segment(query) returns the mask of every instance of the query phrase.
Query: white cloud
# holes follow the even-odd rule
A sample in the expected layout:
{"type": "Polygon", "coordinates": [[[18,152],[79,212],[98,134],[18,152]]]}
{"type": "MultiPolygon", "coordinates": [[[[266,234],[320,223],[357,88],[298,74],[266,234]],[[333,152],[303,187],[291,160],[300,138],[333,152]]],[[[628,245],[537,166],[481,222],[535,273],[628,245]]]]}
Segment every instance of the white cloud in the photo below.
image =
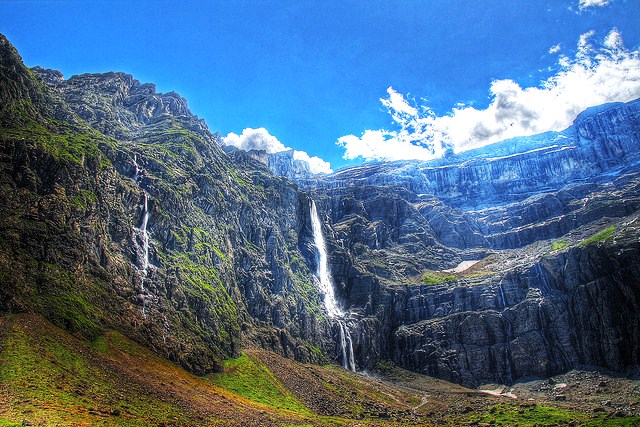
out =
{"type": "MultiPolygon", "coordinates": [[[[240,136],[232,132],[223,138],[223,144],[237,147],[246,151],[253,150],[263,150],[270,154],[291,150],[291,148],[287,147],[271,134],[264,128],[252,129],[254,128],[245,128],[240,136]]],[[[316,156],[309,156],[306,152],[302,151],[294,150],[294,159],[304,161],[308,163],[311,172],[315,174],[322,173],[332,173],[331,164],[316,156]]]]}
{"type": "Polygon", "coordinates": [[[389,132],[381,130],[368,130],[360,137],[350,135],[341,137],[337,144],[345,148],[344,159],[355,159],[360,157],[366,160],[408,160],[413,159],[424,160],[428,160],[435,157],[433,151],[427,148],[413,143],[409,139],[401,137],[394,132],[389,132]]]}
{"type": "Polygon", "coordinates": [[[583,10],[590,7],[602,7],[607,5],[608,4],[610,0],[579,0],[579,7],[582,11],[583,10]]]}
{"type": "Polygon", "coordinates": [[[306,152],[302,151],[294,150],[294,159],[307,162],[309,164],[310,170],[313,174],[324,173],[332,173],[331,164],[316,156],[309,156],[306,152]]]}
{"type": "Polygon", "coordinates": [[[626,102],[640,97],[640,52],[625,50],[620,32],[614,28],[604,39],[602,48],[595,48],[590,41],[595,33],[591,31],[580,36],[576,55],[573,59],[561,54],[558,60],[559,71],[536,87],[523,88],[511,79],[493,81],[490,86],[491,102],[486,109],[477,109],[471,106],[457,106],[448,115],[438,116],[425,105],[422,113],[410,105],[403,96],[391,88],[387,90],[388,96],[381,100],[400,130],[366,130],[361,137],[352,135],[341,137],[336,144],[345,148],[344,159],[354,159],[359,157],[369,160],[429,159],[441,156],[449,148],[459,152],[486,145],[516,136],[526,136],[552,130],[559,131],[570,125],[577,114],[590,106],[617,101],[626,102]]]}
{"type": "Polygon", "coordinates": [[[561,49],[561,48],[560,44],[557,44],[553,46],[548,50],[549,54],[553,54],[558,53],[561,49]]]}
{"type": "Polygon", "coordinates": [[[605,38],[604,42],[604,46],[612,50],[624,50],[624,44],[621,33],[615,27],[605,38]]]}
{"type": "Polygon", "coordinates": [[[269,154],[289,150],[276,137],[272,135],[264,128],[253,129],[251,128],[245,128],[240,136],[232,132],[223,139],[224,144],[235,146],[246,151],[253,150],[264,150],[269,154]]]}

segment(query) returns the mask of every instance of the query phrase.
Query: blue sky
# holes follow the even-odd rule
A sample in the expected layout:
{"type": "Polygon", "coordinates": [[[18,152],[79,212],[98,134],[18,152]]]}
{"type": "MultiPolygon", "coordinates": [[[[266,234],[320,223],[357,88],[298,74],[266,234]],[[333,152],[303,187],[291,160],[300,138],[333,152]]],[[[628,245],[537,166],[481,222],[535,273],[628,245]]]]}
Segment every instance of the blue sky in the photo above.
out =
{"type": "Polygon", "coordinates": [[[576,109],[588,104],[639,97],[640,0],[384,1],[214,1],[210,2],[74,1],[5,1],[0,1],[0,30],[17,47],[27,65],[60,69],[66,77],[83,72],[127,71],[143,82],[156,82],[159,92],[177,91],[188,100],[191,111],[206,120],[210,129],[229,136],[229,143],[277,150],[291,147],[330,162],[333,169],[366,159],[429,158],[449,149],[460,151],[514,135],[508,132],[533,133],[563,126],[576,109]],[[549,99],[560,100],[550,112],[549,99]],[[582,92],[600,92],[591,97],[582,92]]]}

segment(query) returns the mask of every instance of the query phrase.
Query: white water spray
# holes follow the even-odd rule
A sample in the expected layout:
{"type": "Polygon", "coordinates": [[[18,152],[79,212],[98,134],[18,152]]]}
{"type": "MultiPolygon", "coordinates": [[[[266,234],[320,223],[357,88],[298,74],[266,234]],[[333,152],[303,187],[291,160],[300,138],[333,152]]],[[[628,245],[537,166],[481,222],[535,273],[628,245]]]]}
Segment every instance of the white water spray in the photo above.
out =
{"type": "Polygon", "coordinates": [[[322,227],[316,207],[315,202],[311,201],[311,214],[312,228],[314,239],[314,243],[318,252],[318,259],[317,274],[320,284],[320,289],[324,296],[324,301],[329,317],[333,318],[343,316],[344,312],[340,308],[337,302],[332,278],[329,270],[328,259],[325,240],[322,231],[322,227]]]}
{"type": "Polygon", "coordinates": [[[137,156],[138,155],[134,154],[133,164],[135,169],[135,172],[133,178],[134,182],[138,183],[139,179],[140,169],[139,165],[137,162],[137,156]]]}
{"type": "Polygon", "coordinates": [[[339,333],[341,353],[341,364],[344,369],[348,369],[354,372],[356,371],[355,359],[354,356],[352,338],[351,340],[350,331],[345,320],[341,319],[337,319],[337,324],[339,328],[339,333]]]}
{"type": "Polygon", "coordinates": [[[345,313],[340,307],[336,298],[334,286],[329,267],[326,244],[322,230],[322,224],[319,217],[315,203],[312,199],[311,204],[311,218],[314,243],[318,252],[317,277],[319,282],[320,290],[324,296],[324,302],[329,318],[333,319],[337,325],[342,367],[355,372],[356,368],[353,346],[350,330],[345,318],[345,313]]]}
{"type": "Polygon", "coordinates": [[[147,227],[148,221],[150,217],[150,213],[148,209],[148,196],[145,190],[143,194],[144,198],[143,212],[143,216],[141,224],[139,228],[142,238],[143,252],[143,256],[141,264],[141,269],[146,273],[149,263],[149,236],[147,231],[147,227]]]}
{"type": "MultiPolygon", "coordinates": [[[[134,227],[134,234],[133,238],[136,249],[136,263],[142,275],[146,276],[149,265],[149,234],[147,230],[148,222],[150,218],[150,212],[148,206],[148,194],[143,188],[143,209],[141,222],[139,227],[134,227]]],[[[133,178],[136,183],[139,184],[141,168],[137,162],[137,156],[134,154],[133,164],[135,169],[135,173],[133,178]]]]}

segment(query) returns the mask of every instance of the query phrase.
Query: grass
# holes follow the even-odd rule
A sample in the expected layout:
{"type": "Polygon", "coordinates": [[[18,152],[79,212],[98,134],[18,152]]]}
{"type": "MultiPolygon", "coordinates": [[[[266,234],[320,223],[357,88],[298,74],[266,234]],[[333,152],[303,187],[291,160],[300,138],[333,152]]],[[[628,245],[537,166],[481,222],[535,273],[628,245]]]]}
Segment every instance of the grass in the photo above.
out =
{"type": "Polygon", "coordinates": [[[612,239],[616,232],[616,226],[611,226],[606,229],[599,232],[580,243],[580,246],[585,246],[605,241],[612,239]]]}
{"type": "Polygon", "coordinates": [[[90,295],[97,296],[102,296],[106,287],[103,283],[94,283],[88,280],[79,280],[74,274],[67,270],[50,263],[34,261],[38,266],[35,276],[36,282],[48,284],[44,287],[39,289],[31,298],[31,304],[36,307],[49,319],[54,323],[73,333],[77,333],[85,337],[92,338],[97,336],[102,332],[98,321],[104,315],[100,309],[90,301],[90,295]]]}
{"type": "Polygon", "coordinates": [[[114,374],[110,366],[96,356],[93,352],[59,329],[48,326],[43,320],[29,316],[16,316],[11,320],[3,320],[4,335],[0,355],[0,383],[10,391],[9,406],[3,409],[0,404],[0,417],[21,422],[26,419],[36,425],[69,425],[79,423],[86,425],[111,425],[120,426],[149,425],[178,419],[187,424],[185,414],[177,408],[150,395],[138,386],[130,383],[114,374]]]}
{"type": "Polygon", "coordinates": [[[450,281],[454,281],[459,280],[457,276],[453,274],[445,272],[432,271],[428,271],[421,276],[421,280],[422,284],[437,284],[446,282],[450,281]]]}
{"type": "Polygon", "coordinates": [[[224,361],[224,373],[213,374],[209,377],[213,383],[247,399],[279,409],[283,409],[305,414],[312,413],[284,387],[269,370],[268,368],[255,359],[243,353],[240,357],[224,361]]]}
{"type": "MultiPolygon", "coordinates": [[[[37,316],[27,315],[0,316],[0,427],[19,425],[25,420],[35,425],[148,426],[252,425],[259,420],[269,420],[279,425],[308,423],[318,417],[292,398],[289,392],[283,389],[265,367],[246,359],[235,364],[236,373],[245,372],[244,381],[256,376],[253,384],[266,390],[270,388],[274,396],[268,396],[268,401],[287,410],[270,408],[260,403],[253,403],[213,384],[209,379],[195,376],[116,332],[109,332],[87,344],[79,340],[37,316]]],[[[239,377],[232,374],[231,383],[239,377]]]]}
{"type": "Polygon", "coordinates": [[[223,348],[223,344],[233,347],[239,334],[239,316],[238,306],[232,290],[227,289],[213,266],[207,266],[193,261],[183,254],[173,253],[169,263],[174,267],[184,279],[181,290],[189,303],[189,307],[201,307],[203,312],[210,321],[210,331],[205,333],[213,334],[214,342],[219,343],[220,354],[233,354],[223,348]]]}
{"type": "Polygon", "coordinates": [[[606,416],[593,417],[592,415],[562,408],[543,405],[523,405],[497,404],[485,411],[477,413],[473,413],[464,419],[467,422],[480,424],[484,423],[493,426],[547,426],[556,425],[605,426],[636,426],[640,425],[640,417],[635,417],[613,418],[606,416]]]}
{"type": "Polygon", "coordinates": [[[569,243],[566,240],[560,239],[553,242],[551,250],[553,251],[557,251],[562,250],[568,247],[569,243]]]}
{"type": "Polygon", "coordinates": [[[78,194],[70,198],[71,204],[77,208],[82,210],[86,210],[90,205],[93,205],[96,201],[96,194],[89,190],[79,190],[78,194]]]}
{"type": "Polygon", "coordinates": [[[88,157],[96,158],[100,171],[111,164],[110,160],[103,154],[99,148],[100,143],[109,143],[108,139],[91,129],[73,126],[60,122],[49,120],[49,126],[57,130],[51,130],[29,116],[22,122],[10,128],[0,128],[0,132],[6,137],[17,140],[25,139],[35,142],[45,151],[55,159],[71,162],[83,167],[88,157]]]}
{"type": "Polygon", "coordinates": [[[597,427],[601,426],[608,427],[635,427],[640,426],[640,417],[636,416],[620,418],[612,418],[605,416],[601,416],[590,420],[583,424],[584,427],[597,427]]]}
{"type": "MultiPolygon", "coordinates": [[[[420,404],[420,395],[389,387],[362,376],[357,376],[333,366],[324,367],[304,365],[263,352],[249,352],[224,363],[225,372],[207,377],[196,377],[116,332],[110,331],[90,342],[82,342],[39,317],[31,315],[0,316],[0,427],[21,425],[24,419],[34,425],[149,426],[253,425],[328,426],[362,425],[377,426],[412,426],[412,420],[391,421],[393,407],[401,410],[420,404]],[[329,413],[339,408],[335,415],[319,415],[295,397],[292,391],[297,386],[313,402],[330,402],[329,413]],[[289,382],[296,377],[297,384],[289,382]]],[[[610,426],[615,427],[640,425],[640,417],[618,417],[604,414],[600,415],[544,405],[501,403],[470,413],[451,413],[434,424],[455,425],[527,426],[550,425],[610,426]]],[[[460,394],[447,396],[445,392],[443,403],[435,402],[433,409],[422,407],[423,412],[451,404],[451,398],[460,399],[460,394]]],[[[423,418],[416,425],[430,425],[430,418],[423,418]]]]}
{"type": "Polygon", "coordinates": [[[166,426],[241,425],[342,426],[354,424],[341,417],[319,415],[309,410],[287,390],[265,365],[247,354],[225,362],[225,373],[208,377],[196,377],[115,331],[109,331],[91,342],[82,342],[38,316],[28,315],[0,316],[0,427],[20,425],[26,420],[34,425],[53,426],[57,425],[116,426],[166,426]]]}

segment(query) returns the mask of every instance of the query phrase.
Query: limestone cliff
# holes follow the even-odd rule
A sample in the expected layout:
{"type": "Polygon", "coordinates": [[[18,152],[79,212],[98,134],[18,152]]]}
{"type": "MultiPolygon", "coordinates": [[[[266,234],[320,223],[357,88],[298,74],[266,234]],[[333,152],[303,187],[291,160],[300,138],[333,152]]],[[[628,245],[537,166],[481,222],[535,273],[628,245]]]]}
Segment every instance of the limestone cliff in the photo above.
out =
{"type": "Polygon", "coordinates": [[[334,272],[341,294],[354,312],[355,348],[359,365],[372,367],[379,359],[390,359],[409,369],[470,385],[492,382],[508,383],[527,375],[547,376],[586,364],[618,370],[638,363],[640,280],[638,272],[638,215],[640,211],[640,101],[592,108],[577,117],[573,126],[561,133],[550,133],[514,140],[430,162],[391,162],[348,168],[320,179],[299,181],[318,199],[330,225],[334,272]],[[466,263],[474,267],[449,271],[466,263]]]}

